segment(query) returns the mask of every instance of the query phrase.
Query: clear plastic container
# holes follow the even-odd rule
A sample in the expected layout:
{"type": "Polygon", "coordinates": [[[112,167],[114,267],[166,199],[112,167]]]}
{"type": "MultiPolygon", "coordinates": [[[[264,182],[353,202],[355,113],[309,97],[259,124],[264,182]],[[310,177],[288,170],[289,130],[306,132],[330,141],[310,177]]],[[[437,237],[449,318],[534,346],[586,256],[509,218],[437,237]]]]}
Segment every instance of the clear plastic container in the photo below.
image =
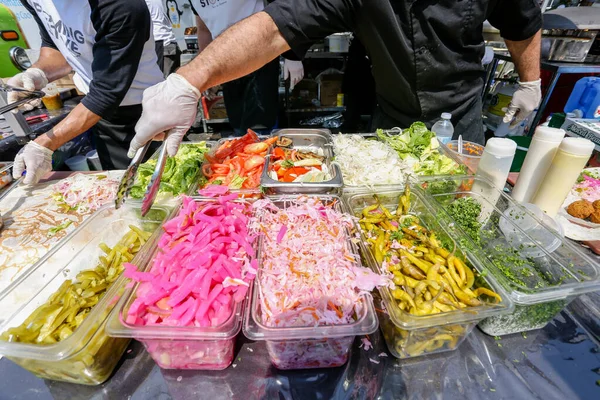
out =
{"type": "MultiPolygon", "coordinates": [[[[108,318],[107,331],[110,336],[121,338],[134,338],[142,343],[155,362],[163,369],[219,370],[227,368],[233,362],[235,339],[241,329],[243,312],[246,302],[237,304],[228,320],[218,326],[204,328],[191,326],[184,327],[155,325],[151,326],[134,325],[127,322],[126,317],[129,309],[135,299],[139,283],[126,290],[120,302],[108,318]]],[[[157,235],[150,246],[153,250],[143,259],[137,263],[139,271],[148,272],[152,267],[152,261],[158,250],[157,245],[161,235],[157,235]]],[[[206,198],[195,198],[197,202],[215,202],[218,200],[206,198]]],[[[179,206],[171,215],[176,216],[179,211],[179,206]]]]}
{"type": "MultiPolygon", "coordinates": [[[[103,242],[112,248],[129,230],[129,225],[134,225],[147,231],[157,231],[171,210],[155,206],[146,217],[141,217],[140,212],[126,203],[121,209],[115,211],[113,205],[107,205],[101,208],[75,231],[59,246],[45,256],[0,297],[0,308],[2,312],[0,319],[0,332],[19,325],[36,309],[47,301],[65,280],[75,278],[80,271],[95,267],[102,252],[98,245],[103,242]],[[71,251],[74,242],[81,249],[76,252],[71,251]]],[[[113,284],[72,335],[61,341],[51,345],[42,345],[0,341],[0,353],[19,365],[41,378],[90,385],[97,385],[108,379],[127,346],[129,340],[109,337],[105,331],[106,319],[116,303],[124,285],[124,277],[120,277],[113,284]]],[[[148,249],[149,240],[132,262],[144,257],[145,249],[148,249]]]]}
{"type": "MultiPolygon", "coordinates": [[[[471,331],[475,325],[485,318],[510,313],[515,305],[497,282],[483,275],[484,269],[481,263],[468,255],[467,259],[478,274],[474,285],[489,288],[499,294],[503,300],[502,302],[484,301],[480,306],[423,316],[413,315],[398,308],[389,288],[379,288],[383,307],[388,313],[379,313],[382,331],[389,350],[395,357],[403,359],[454,350],[458,347],[471,331]]],[[[418,216],[422,225],[435,233],[437,238],[442,241],[454,242],[457,246],[453,251],[464,259],[466,253],[459,240],[463,235],[448,231],[446,225],[438,219],[439,210],[427,202],[421,193],[411,190],[411,214],[418,216]]],[[[377,203],[371,194],[353,194],[344,199],[353,215],[360,216],[364,208],[377,203]]],[[[396,209],[399,197],[405,193],[404,189],[377,193],[381,203],[390,209],[396,209]]],[[[384,273],[381,265],[377,263],[371,251],[363,245],[362,252],[365,259],[375,272],[384,273]]],[[[363,235],[363,242],[367,239],[363,235]]]]}
{"type": "Polygon", "coordinates": [[[458,149],[458,140],[452,140],[446,144],[447,147],[452,154],[463,162],[471,173],[476,173],[478,166],[484,151],[484,146],[480,145],[476,143],[467,141],[463,141],[463,150],[462,155],[458,149]]]}
{"type": "Polygon", "coordinates": [[[491,204],[487,198],[470,190],[477,179],[479,185],[485,185],[486,181],[476,178],[464,176],[462,177],[434,177],[422,178],[420,187],[427,193],[427,198],[435,203],[440,211],[438,216],[440,220],[448,221],[447,225],[452,234],[465,237],[468,233],[461,228],[458,220],[453,220],[443,209],[458,197],[472,197],[482,205],[482,209],[491,210],[479,232],[481,239],[479,245],[470,237],[464,242],[471,256],[485,266],[492,276],[509,294],[515,305],[515,310],[512,314],[488,318],[478,325],[488,335],[501,335],[538,329],[543,327],[555,317],[575,296],[600,289],[600,266],[578,248],[564,239],[559,234],[504,193],[498,190],[496,204],[491,204]],[[560,242],[556,249],[548,249],[520,228],[512,218],[507,218],[503,215],[508,209],[519,210],[519,214],[527,216],[528,230],[542,233],[545,238],[553,237],[560,242]],[[515,235],[519,235],[518,241],[515,235]]]}
{"type": "MultiPolygon", "coordinates": [[[[263,323],[261,302],[259,297],[260,287],[259,280],[256,280],[252,288],[249,309],[244,318],[243,332],[246,337],[252,340],[265,340],[270,361],[276,368],[285,370],[296,369],[337,367],[343,365],[347,362],[352,344],[356,335],[365,335],[377,331],[378,323],[371,295],[362,295],[360,303],[356,305],[356,320],[351,324],[296,327],[274,327],[268,326],[263,323]]],[[[339,211],[343,211],[341,203],[337,196],[316,196],[325,203],[335,201],[334,207],[339,211]]],[[[286,200],[292,200],[298,196],[283,196],[272,200],[280,208],[286,207],[286,200]]],[[[258,257],[259,261],[259,275],[261,266],[261,254],[262,250],[259,243],[258,257]]],[[[356,248],[349,235],[348,234],[348,246],[356,248]]]]}

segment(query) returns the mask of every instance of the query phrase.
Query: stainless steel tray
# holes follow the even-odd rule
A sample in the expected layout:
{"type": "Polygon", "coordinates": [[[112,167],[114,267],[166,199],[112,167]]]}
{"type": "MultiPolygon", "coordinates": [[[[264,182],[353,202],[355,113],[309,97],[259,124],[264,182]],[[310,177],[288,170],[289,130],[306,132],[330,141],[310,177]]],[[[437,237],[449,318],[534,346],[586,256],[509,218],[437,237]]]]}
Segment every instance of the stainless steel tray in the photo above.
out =
{"type": "Polygon", "coordinates": [[[342,190],[343,184],[343,180],[341,171],[338,165],[333,162],[333,141],[330,133],[324,130],[309,129],[305,130],[300,129],[294,130],[290,129],[288,130],[281,130],[273,133],[274,136],[286,137],[292,140],[292,147],[299,150],[309,150],[322,149],[325,158],[325,162],[332,176],[332,179],[324,182],[281,182],[270,177],[268,172],[272,163],[271,156],[267,156],[261,177],[261,185],[264,191],[267,195],[298,194],[321,194],[336,193],[342,190]]]}

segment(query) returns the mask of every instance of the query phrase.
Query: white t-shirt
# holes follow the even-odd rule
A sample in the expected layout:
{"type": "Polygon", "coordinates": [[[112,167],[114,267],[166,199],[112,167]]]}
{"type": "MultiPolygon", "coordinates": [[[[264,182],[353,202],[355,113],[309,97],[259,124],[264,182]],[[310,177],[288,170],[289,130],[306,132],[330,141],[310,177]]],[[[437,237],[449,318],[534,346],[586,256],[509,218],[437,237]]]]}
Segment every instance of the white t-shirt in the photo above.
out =
{"type": "MultiPolygon", "coordinates": [[[[140,59],[131,59],[127,55],[131,51],[114,49],[105,43],[116,39],[112,37],[97,38],[97,32],[94,25],[105,28],[110,22],[101,18],[99,9],[92,9],[88,0],[27,0],[26,7],[35,15],[36,21],[45,31],[42,38],[42,42],[55,48],[62,54],[75,73],[74,81],[79,90],[86,94],[91,94],[81,101],[95,113],[101,115],[104,110],[116,106],[141,105],[143,90],[164,80],[163,74],[158,66],[151,26],[148,23],[149,37],[144,43],[140,59]],[[118,104],[112,104],[113,99],[123,96],[114,93],[119,90],[126,93],[118,104]],[[94,52],[102,47],[101,58],[94,60],[94,52]],[[132,78],[131,84],[127,88],[120,84],[132,78]],[[103,40],[102,45],[96,46],[96,39],[103,40]],[[137,63],[137,69],[132,67],[137,63]]],[[[121,18],[129,6],[134,13],[139,9],[140,3],[117,2],[104,0],[96,0],[93,4],[108,15],[112,12],[119,13],[121,18]]],[[[135,29],[128,26],[129,30],[135,29]]]]}
{"type": "Polygon", "coordinates": [[[217,36],[232,25],[264,9],[264,4],[263,0],[189,0],[195,13],[202,19],[211,33],[214,40],[217,36]]]}
{"type": "Polygon", "coordinates": [[[145,0],[149,10],[152,21],[154,41],[162,41],[165,46],[171,43],[177,42],[169,20],[166,14],[164,5],[161,0],[145,0]]]}

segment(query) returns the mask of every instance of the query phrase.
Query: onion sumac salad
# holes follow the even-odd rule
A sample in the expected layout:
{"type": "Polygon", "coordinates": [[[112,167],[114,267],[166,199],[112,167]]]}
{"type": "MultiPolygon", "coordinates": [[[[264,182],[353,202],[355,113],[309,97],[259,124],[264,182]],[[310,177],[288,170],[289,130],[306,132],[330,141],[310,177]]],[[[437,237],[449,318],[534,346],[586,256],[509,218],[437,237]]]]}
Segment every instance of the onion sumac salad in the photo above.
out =
{"type": "Polygon", "coordinates": [[[333,206],[313,197],[288,200],[281,209],[270,200],[260,200],[254,203],[255,221],[258,230],[263,233],[261,266],[258,279],[263,323],[268,326],[277,327],[331,325],[353,323],[361,312],[361,296],[378,285],[386,283],[386,279],[359,265],[359,255],[352,249],[349,233],[353,228],[352,217],[336,210],[333,206]]]}

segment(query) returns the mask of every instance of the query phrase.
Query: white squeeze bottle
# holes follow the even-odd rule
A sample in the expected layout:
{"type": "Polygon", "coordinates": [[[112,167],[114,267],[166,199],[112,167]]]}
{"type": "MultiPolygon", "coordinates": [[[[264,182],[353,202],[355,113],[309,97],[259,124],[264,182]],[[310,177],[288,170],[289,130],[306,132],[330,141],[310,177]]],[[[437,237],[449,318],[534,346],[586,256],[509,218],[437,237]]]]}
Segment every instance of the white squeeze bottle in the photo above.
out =
{"type": "Polygon", "coordinates": [[[476,176],[485,180],[476,181],[472,188],[473,192],[481,194],[482,198],[486,200],[482,204],[482,210],[479,219],[481,223],[485,224],[490,216],[494,211],[494,207],[498,201],[505,185],[515,154],[517,145],[515,141],[504,138],[491,138],[487,142],[476,172],[476,176]]]}
{"type": "Polygon", "coordinates": [[[564,139],[565,134],[565,130],[543,126],[539,126],[536,130],[532,140],[515,186],[512,195],[515,200],[522,203],[530,203],[533,197],[537,191],[549,168],[562,140],[564,139]]]}
{"type": "Polygon", "coordinates": [[[446,144],[451,141],[454,132],[454,128],[450,120],[451,120],[452,114],[450,113],[441,113],[441,120],[437,121],[432,127],[431,131],[435,133],[437,138],[441,143],[446,144]]]}
{"type": "Polygon", "coordinates": [[[582,138],[568,137],[563,139],[544,178],[531,202],[539,207],[551,217],[555,216],[591,156],[595,146],[590,140],[582,138]]]}

